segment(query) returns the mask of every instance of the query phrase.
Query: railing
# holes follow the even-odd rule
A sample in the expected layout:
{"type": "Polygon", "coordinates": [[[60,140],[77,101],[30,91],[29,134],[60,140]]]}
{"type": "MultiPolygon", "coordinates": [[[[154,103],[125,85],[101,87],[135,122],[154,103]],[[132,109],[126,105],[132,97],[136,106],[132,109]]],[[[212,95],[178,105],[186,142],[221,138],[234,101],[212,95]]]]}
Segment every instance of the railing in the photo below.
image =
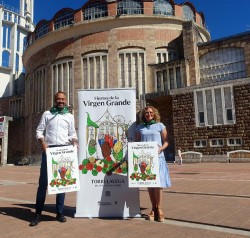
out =
{"type": "Polygon", "coordinates": [[[3,3],[1,4],[0,5],[1,6],[5,9],[9,11],[16,12],[14,13],[20,14],[19,10],[18,9],[3,3]]]}
{"type": "MultiPolygon", "coordinates": [[[[101,11],[91,12],[89,15],[88,13],[85,17],[84,10],[83,11],[82,15],[83,19],[82,22],[87,21],[95,21],[111,17],[117,17],[129,15],[132,16],[134,15],[139,16],[145,15],[146,16],[153,16],[169,18],[180,19],[185,20],[181,17],[176,17],[173,9],[173,15],[172,15],[168,12],[160,11],[162,12],[153,12],[150,14],[146,12],[151,12],[152,8],[117,8],[117,9],[101,11]]],[[[38,35],[30,41],[29,40],[29,45],[30,45],[36,40],[48,34],[48,31],[46,34],[38,35]]],[[[65,24],[60,24],[55,28],[59,29],[66,26],[65,24]]],[[[74,25],[74,22],[72,21],[69,25],[74,25]]],[[[36,29],[37,32],[40,29],[36,29]]],[[[47,23],[50,24],[50,21],[47,23]]]]}
{"type": "MultiPolygon", "coordinates": [[[[182,162],[185,162],[183,163],[188,162],[186,163],[190,162],[192,163],[193,162],[197,162],[201,163],[202,161],[202,153],[194,151],[188,151],[186,152],[182,152],[181,154],[182,158],[182,162]]],[[[175,162],[178,162],[178,156],[176,156],[175,162]]]]}
{"type": "Polygon", "coordinates": [[[233,151],[227,152],[227,161],[228,163],[233,162],[249,162],[250,160],[250,150],[237,150],[233,151]]]}

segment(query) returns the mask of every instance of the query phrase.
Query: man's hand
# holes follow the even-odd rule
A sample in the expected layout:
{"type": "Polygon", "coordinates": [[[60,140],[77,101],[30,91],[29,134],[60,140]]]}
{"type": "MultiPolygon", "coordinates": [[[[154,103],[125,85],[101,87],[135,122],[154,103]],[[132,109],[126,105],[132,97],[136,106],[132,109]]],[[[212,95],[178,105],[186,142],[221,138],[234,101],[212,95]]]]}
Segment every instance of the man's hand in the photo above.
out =
{"type": "Polygon", "coordinates": [[[79,147],[79,146],[77,142],[78,141],[73,140],[72,143],[73,146],[77,146],[78,149],[79,147]]]}
{"type": "Polygon", "coordinates": [[[44,141],[42,144],[42,148],[44,152],[46,152],[46,148],[48,148],[48,143],[47,145],[44,141]]]}

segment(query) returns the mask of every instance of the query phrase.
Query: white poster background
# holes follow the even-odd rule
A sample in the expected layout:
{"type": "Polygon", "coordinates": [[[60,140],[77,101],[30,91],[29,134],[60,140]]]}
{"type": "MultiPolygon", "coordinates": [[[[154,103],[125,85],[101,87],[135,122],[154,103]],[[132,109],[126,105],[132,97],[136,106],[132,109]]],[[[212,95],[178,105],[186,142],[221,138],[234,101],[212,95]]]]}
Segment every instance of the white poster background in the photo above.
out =
{"type": "Polygon", "coordinates": [[[55,194],[69,192],[78,191],[80,188],[78,163],[77,154],[77,146],[62,146],[60,147],[54,147],[46,149],[47,161],[48,185],[48,194],[55,194]]]}
{"type": "Polygon", "coordinates": [[[158,150],[158,146],[157,142],[134,142],[132,143],[128,143],[128,165],[129,170],[128,171],[129,187],[160,187],[159,171],[158,150]]]}
{"type": "Polygon", "coordinates": [[[80,180],[81,190],[77,192],[77,201],[75,217],[131,217],[140,216],[139,195],[139,190],[136,188],[129,188],[127,174],[127,145],[128,141],[132,141],[135,133],[136,107],[136,94],[135,89],[110,89],[106,90],[82,90],[78,92],[79,116],[79,158],[80,180]]]}

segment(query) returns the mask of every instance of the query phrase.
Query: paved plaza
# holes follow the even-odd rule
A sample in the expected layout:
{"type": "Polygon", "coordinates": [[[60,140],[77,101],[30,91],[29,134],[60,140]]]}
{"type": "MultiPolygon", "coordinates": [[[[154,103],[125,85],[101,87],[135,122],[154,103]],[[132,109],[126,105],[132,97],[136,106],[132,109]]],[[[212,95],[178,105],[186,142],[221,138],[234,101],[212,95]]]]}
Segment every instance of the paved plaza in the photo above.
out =
{"type": "Polygon", "coordinates": [[[202,163],[198,164],[185,164],[183,165],[169,164],[172,182],[172,187],[168,189],[164,189],[164,200],[163,209],[165,212],[165,222],[161,223],[147,221],[142,217],[150,211],[150,204],[146,188],[140,190],[140,203],[142,218],[123,219],[102,219],[74,218],[76,202],[76,193],[70,193],[66,194],[65,209],[66,223],[60,223],[55,220],[55,195],[47,196],[46,204],[41,223],[35,227],[29,227],[29,221],[33,216],[35,199],[39,172],[39,166],[4,166],[0,167],[0,226],[1,238],[11,238],[16,237],[21,238],[34,237],[39,238],[62,237],[85,237],[92,238],[107,237],[112,238],[119,237],[123,238],[144,237],[157,237],[180,238],[185,237],[196,238],[227,238],[246,237],[250,235],[250,163],[202,163]]]}

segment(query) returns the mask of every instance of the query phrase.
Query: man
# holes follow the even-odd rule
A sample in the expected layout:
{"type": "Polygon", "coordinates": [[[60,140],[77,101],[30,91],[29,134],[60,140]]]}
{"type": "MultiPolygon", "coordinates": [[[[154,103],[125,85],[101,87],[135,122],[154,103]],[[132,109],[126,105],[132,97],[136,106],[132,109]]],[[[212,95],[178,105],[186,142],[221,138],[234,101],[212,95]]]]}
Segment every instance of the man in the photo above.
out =
{"type": "MultiPolygon", "coordinates": [[[[77,137],[74,124],[74,116],[70,113],[68,108],[66,105],[66,96],[64,92],[60,91],[55,94],[54,101],[55,105],[48,111],[44,112],[41,119],[36,131],[36,137],[40,143],[42,147],[42,160],[40,172],[39,184],[37,192],[36,203],[36,211],[34,219],[30,222],[30,226],[36,226],[41,220],[41,214],[44,206],[48,181],[47,173],[46,148],[50,147],[63,146],[67,145],[72,144],[77,146],[77,137]]],[[[61,193],[56,195],[56,213],[57,211],[56,219],[60,222],[66,222],[66,219],[63,214],[65,195],[65,193],[61,193]]]]}

